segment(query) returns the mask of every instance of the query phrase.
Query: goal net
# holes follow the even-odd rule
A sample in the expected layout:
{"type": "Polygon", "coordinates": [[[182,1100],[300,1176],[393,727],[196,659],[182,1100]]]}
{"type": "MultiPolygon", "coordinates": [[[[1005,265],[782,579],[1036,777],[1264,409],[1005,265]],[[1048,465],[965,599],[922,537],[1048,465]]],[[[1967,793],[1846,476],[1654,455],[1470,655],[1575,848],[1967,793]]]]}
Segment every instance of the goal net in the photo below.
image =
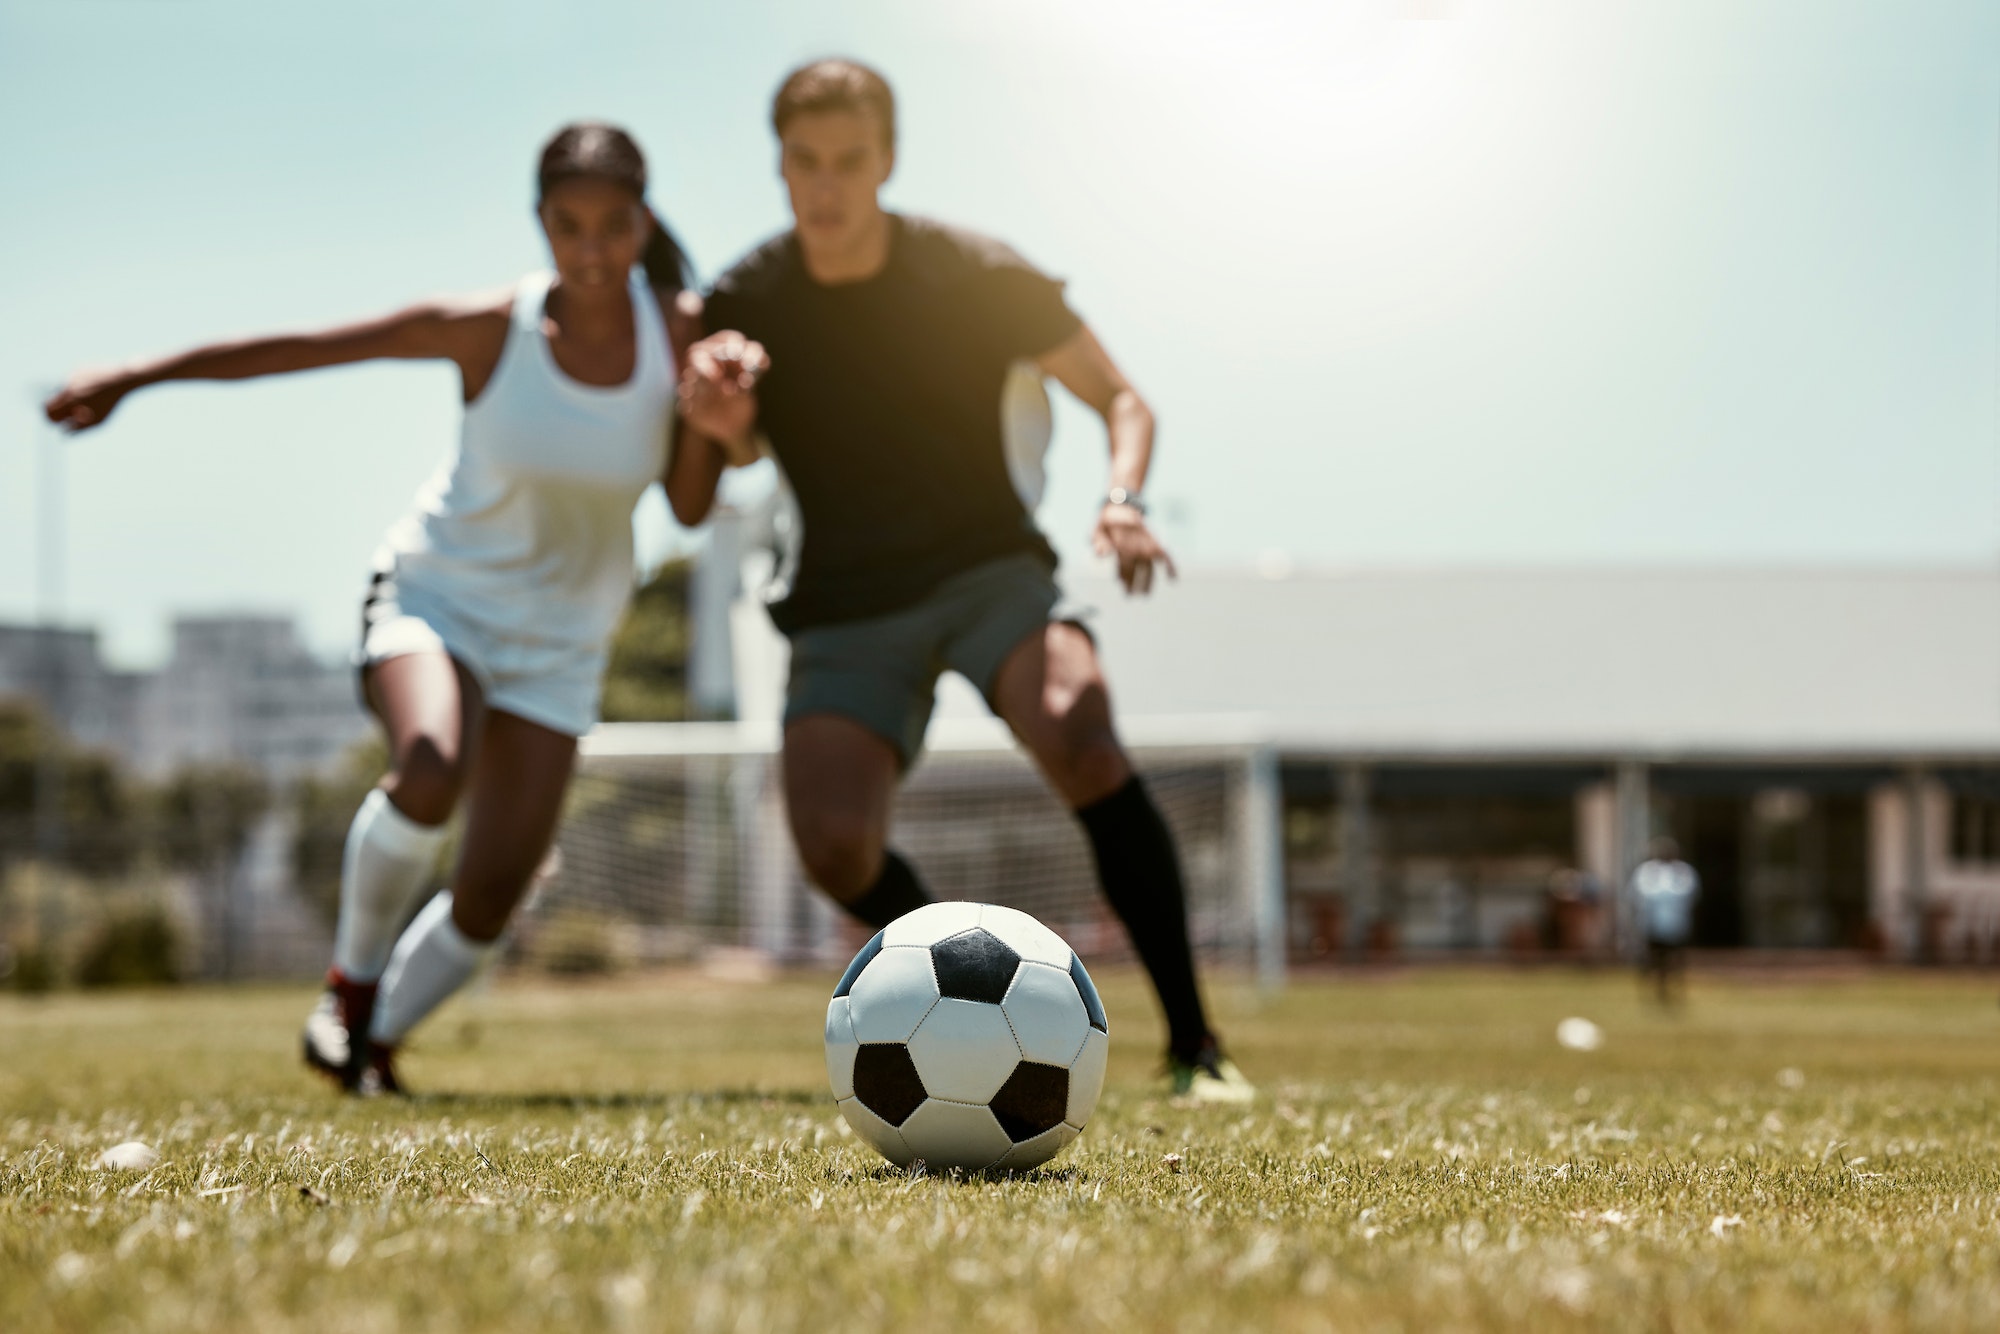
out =
{"type": "MultiPolygon", "coordinates": [[[[586,739],[558,842],[559,851],[521,920],[523,943],[581,920],[611,932],[635,962],[657,962],[739,947],[785,961],[844,959],[867,935],[807,884],[789,836],[779,781],[776,726],[767,724],[606,724],[586,739]]],[[[929,748],[899,789],[890,836],[938,897],[1004,903],[1032,913],[1059,931],[1087,958],[1117,958],[1129,951],[1126,936],[1099,894],[1090,847],[1078,823],[998,726],[952,726],[939,723],[929,748]]],[[[1254,745],[1155,728],[1127,748],[1176,837],[1187,883],[1191,932],[1204,958],[1270,967],[1274,929],[1281,949],[1281,888],[1274,903],[1280,836],[1275,760],[1254,745]]]]}

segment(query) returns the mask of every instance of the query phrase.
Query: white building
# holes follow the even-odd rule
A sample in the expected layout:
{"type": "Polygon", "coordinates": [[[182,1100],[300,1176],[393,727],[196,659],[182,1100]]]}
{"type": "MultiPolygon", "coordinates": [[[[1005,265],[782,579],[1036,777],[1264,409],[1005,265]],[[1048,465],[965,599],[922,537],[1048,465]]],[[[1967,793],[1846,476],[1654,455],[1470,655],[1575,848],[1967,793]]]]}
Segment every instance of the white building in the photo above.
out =
{"type": "Polygon", "coordinates": [[[280,781],[325,769],[370,731],[350,667],[322,662],[303,647],[291,618],[274,616],[177,617],[171,656],[160,672],[150,678],[142,695],[135,761],[143,771],[159,773],[187,763],[240,762],[280,781]]]}
{"type": "Polygon", "coordinates": [[[145,678],[138,674],[113,672],[102,663],[96,631],[33,626],[0,625],[0,698],[12,696],[33,700],[79,744],[88,748],[119,751],[135,732],[137,712],[145,678]]]}
{"type": "Polygon", "coordinates": [[[118,673],[105,669],[94,631],[0,626],[0,693],[29,697],[48,710],[80,745],[112,752],[144,774],[157,777],[187,764],[243,763],[280,782],[327,768],[369,731],[349,667],[322,662],[303,646],[289,617],[245,616],[180,617],[174,622],[171,656],[157,673],[118,673]]]}

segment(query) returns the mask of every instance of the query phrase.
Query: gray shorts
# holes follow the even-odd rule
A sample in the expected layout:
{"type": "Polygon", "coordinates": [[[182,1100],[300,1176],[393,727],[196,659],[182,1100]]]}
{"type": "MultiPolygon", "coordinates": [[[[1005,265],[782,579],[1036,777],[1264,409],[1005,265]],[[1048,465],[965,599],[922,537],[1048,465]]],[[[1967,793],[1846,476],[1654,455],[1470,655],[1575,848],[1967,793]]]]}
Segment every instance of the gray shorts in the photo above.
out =
{"type": "Polygon", "coordinates": [[[949,579],[916,604],[890,615],[805,629],[792,637],[785,723],[814,714],[835,714],[859,723],[895,746],[905,769],[919,756],[931,714],[938,678],[946,668],[961,673],[993,706],[996,678],[1007,656],[1023,641],[1055,620],[1082,625],[1074,612],[1064,607],[1061,592],[1045,565],[1033,556],[1015,555],[986,562],[949,579]]]}

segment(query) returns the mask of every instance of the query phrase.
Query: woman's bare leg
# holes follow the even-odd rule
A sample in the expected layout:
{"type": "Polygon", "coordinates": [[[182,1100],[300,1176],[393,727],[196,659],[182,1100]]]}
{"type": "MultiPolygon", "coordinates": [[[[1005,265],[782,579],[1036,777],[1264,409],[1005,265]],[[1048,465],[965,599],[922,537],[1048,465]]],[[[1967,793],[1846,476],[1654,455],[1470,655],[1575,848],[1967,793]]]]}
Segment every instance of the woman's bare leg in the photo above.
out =
{"type": "Polygon", "coordinates": [[[463,845],[451,892],[433,899],[395,946],[371,1032],[375,1043],[392,1048],[420,1021],[469,980],[497,947],[498,940],[552,842],[574,760],[577,740],[507,713],[492,710],[486,716],[471,776],[463,845]]]}
{"type": "Polygon", "coordinates": [[[477,736],[484,710],[479,686],[467,671],[440,651],[394,657],[370,668],[365,681],[368,702],[384,728],[390,748],[390,770],[362,804],[351,825],[344,853],[333,965],[328,977],[328,992],[308,1022],[303,1045],[308,1064],[335,1077],[348,1089],[357,1088],[370,1061],[366,1042],[357,1040],[369,1031],[381,979],[395,943],[430,879],[448,820],[465,785],[468,767],[467,739],[477,736]]]}

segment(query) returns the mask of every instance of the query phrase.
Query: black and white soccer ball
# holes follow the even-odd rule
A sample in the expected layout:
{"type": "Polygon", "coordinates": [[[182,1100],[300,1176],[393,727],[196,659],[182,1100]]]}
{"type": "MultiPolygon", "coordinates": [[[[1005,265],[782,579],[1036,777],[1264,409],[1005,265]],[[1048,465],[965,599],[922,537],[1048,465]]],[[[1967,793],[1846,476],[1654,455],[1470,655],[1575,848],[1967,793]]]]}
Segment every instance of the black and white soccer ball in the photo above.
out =
{"type": "Polygon", "coordinates": [[[941,901],[900,917],[866,944],[847,968],[828,1007],[824,1038],[829,1076],[840,1110],[854,1130],[899,1167],[921,1160],[931,1169],[1026,1169],[1048,1161],[1079,1134],[1098,1101],[1106,1069],[1108,1026],[1100,999],[1079,958],[1060,936],[1025,912],[994,905],[941,901]]]}

